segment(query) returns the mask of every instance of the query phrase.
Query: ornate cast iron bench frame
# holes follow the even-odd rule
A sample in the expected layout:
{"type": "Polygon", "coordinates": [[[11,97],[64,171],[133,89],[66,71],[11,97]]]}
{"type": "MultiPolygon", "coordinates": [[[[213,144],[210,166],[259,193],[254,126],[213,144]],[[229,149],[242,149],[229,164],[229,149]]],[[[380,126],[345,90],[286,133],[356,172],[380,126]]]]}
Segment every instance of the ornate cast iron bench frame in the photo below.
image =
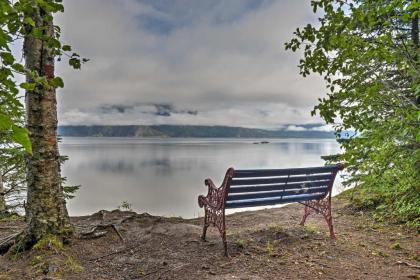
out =
{"type": "Polygon", "coordinates": [[[344,164],[338,164],[329,166],[305,168],[283,169],[236,170],[229,168],[220,187],[218,189],[211,179],[206,179],[205,184],[208,188],[208,192],[207,196],[198,196],[198,203],[200,208],[204,207],[205,211],[203,231],[201,238],[205,242],[207,228],[211,225],[215,226],[219,231],[223,242],[225,256],[228,256],[227,249],[225,214],[225,209],[233,208],[274,205],[277,204],[295,202],[301,203],[305,206],[303,216],[300,225],[304,225],[307,218],[311,213],[321,214],[327,222],[330,233],[330,237],[334,239],[335,237],[331,212],[331,197],[333,184],[337,173],[344,168],[344,164]]]}

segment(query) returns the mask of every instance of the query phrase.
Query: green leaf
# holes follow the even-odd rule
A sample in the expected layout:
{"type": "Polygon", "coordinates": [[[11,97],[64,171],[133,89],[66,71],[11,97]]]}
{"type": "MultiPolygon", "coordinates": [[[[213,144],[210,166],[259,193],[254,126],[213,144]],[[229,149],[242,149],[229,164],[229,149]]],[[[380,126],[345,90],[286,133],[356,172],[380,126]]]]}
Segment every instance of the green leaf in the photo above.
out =
{"type": "Polygon", "coordinates": [[[12,137],[14,141],[19,144],[30,154],[32,154],[32,147],[31,142],[29,136],[28,130],[25,128],[14,126],[12,128],[13,132],[12,137]]]}
{"type": "Polygon", "coordinates": [[[25,23],[31,25],[33,27],[35,27],[35,21],[33,19],[29,17],[25,17],[24,22],[25,23]]]}
{"type": "Polygon", "coordinates": [[[401,18],[403,22],[408,22],[410,19],[410,14],[406,13],[404,14],[403,14],[401,18]]]}
{"type": "Polygon", "coordinates": [[[63,45],[62,48],[63,51],[71,51],[72,49],[70,45],[63,45]]]}
{"type": "Polygon", "coordinates": [[[4,114],[0,113],[0,130],[7,130],[11,129],[11,128],[13,124],[13,120],[12,122],[11,118],[4,114]]]}
{"type": "Polygon", "coordinates": [[[14,60],[14,56],[9,52],[2,52],[1,54],[0,52],[0,57],[1,57],[4,64],[9,65],[13,64],[15,59],[14,60]]]}
{"type": "Polygon", "coordinates": [[[14,70],[18,72],[23,73],[25,72],[25,68],[22,64],[18,63],[16,63],[11,66],[14,70]]]}
{"type": "Polygon", "coordinates": [[[62,88],[64,87],[64,83],[61,77],[56,77],[50,80],[50,85],[56,88],[58,87],[62,88]]]}
{"type": "Polygon", "coordinates": [[[35,83],[31,83],[23,82],[25,83],[21,83],[20,86],[23,90],[24,89],[28,91],[31,91],[35,89],[36,85],[35,83]]]}
{"type": "Polygon", "coordinates": [[[76,58],[73,58],[69,59],[69,65],[73,67],[75,69],[79,69],[81,68],[81,64],[80,59],[76,58]]]}

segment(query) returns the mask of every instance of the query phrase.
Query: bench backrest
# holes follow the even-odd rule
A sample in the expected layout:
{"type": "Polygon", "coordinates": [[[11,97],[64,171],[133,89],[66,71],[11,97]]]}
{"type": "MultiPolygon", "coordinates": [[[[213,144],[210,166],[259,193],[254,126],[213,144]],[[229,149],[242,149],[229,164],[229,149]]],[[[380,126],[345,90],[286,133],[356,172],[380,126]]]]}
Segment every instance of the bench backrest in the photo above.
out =
{"type": "Polygon", "coordinates": [[[267,169],[245,170],[235,170],[232,178],[227,186],[227,195],[225,208],[234,208],[271,205],[292,202],[306,201],[316,199],[321,199],[331,192],[335,177],[338,171],[343,169],[342,164],[319,167],[284,169],[267,169]]]}

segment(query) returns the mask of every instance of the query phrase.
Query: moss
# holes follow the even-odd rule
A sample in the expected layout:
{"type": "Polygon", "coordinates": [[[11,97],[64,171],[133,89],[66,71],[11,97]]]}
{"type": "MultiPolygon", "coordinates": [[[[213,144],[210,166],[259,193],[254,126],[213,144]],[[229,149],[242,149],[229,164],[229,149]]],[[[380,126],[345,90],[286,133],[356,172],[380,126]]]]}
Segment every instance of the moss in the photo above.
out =
{"type": "Polygon", "coordinates": [[[33,247],[33,249],[37,250],[48,249],[53,249],[51,248],[59,249],[63,249],[63,243],[61,239],[55,235],[46,235],[36,243],[33,247]]]}
{"type": "Polygon", "coordinates": [[[52,277],[55,277],[59,279],[63,279],[65,275],[69,273],[73,274],[82,272],[84,269],[77,259],[67,250],[60,250],[59,252],[55,251],[41,251],[31,260],[32,272],[34,275],[41,274],[47,274],[52,277]]]}
{"type": "Polygon", "coordinates": [[[399,244],[398,242],[393,244],[389,247],[392,249],[397,250],[401,250],[402,248],[400,244],[400,242],[399,244]]]}
{"type": "Polygon", "coordinates": [[[71,236],[74,232],[74,227],[69,224],[68,224],[64,226],[60,233],[61,236],[71,236]]]}

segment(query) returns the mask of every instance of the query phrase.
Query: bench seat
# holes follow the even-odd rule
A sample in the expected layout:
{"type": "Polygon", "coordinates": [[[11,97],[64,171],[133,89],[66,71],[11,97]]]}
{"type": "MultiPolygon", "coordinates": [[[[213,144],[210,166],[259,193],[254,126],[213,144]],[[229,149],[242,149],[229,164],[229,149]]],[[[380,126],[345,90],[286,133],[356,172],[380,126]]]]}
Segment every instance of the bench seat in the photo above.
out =
{"type": "Polygon", "coordinates": [[[325,194],[299,194],[295,195],[280,197],[272,197],[258,198],[241,200],[231,201],[226,201],[226,209],[233,208],[253,207],[258,206],[268,206],[286,203],[304,201],[316,199],[321,199],[325,194]]]}

